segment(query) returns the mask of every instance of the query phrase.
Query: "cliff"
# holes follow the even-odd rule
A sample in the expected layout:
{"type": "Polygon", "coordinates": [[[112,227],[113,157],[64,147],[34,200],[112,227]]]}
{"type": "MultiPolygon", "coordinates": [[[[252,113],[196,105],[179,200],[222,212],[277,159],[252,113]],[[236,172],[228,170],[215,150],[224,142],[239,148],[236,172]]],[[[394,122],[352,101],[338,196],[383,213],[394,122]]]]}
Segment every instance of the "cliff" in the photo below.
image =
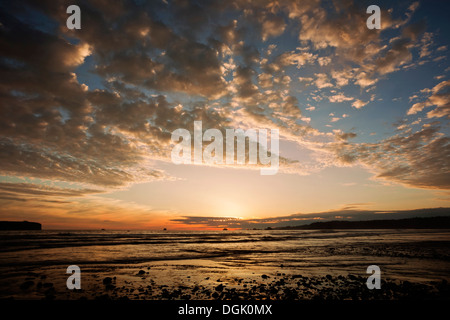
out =
{"type": "Polygon", "coordinates": [[[303,230],[322,229],[450,229],[450,217],[445,216],[443,217],[413,218],[393,220],[379,220],[357,221],[338,221],[316,222],[307,225],[288,227],[273,228],[275,229],[288,230],[305,229],[303,230]]]}

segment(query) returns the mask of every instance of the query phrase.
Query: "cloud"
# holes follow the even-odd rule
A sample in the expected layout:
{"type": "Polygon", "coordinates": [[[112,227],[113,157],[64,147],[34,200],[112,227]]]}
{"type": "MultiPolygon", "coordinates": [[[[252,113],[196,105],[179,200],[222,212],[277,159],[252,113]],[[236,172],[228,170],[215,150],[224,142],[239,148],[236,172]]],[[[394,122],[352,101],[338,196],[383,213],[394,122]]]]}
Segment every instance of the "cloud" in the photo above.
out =
{"type": "MultiPolygon", "coordinates": [[[[303,82],[313,84],[319,89],[341,87],[352,84],[371,89],[377,82],[380,75],[385,76],[411,62],[411,51],[421,44],[431,44],[432,34],[424,33],[424,24],[410,24],[409,20],[418,5],[410,5],[406,19],[394,19],[389,12],[383,11],[383,32],[361,28],[367,17],[357,2],[335,2],[324,8],[322,1],[230,1],[226,2],[178,1],[168,6],[162,2],[142,2],[124,1],[112,3],[102,0],[83,2],[82,32],[68,30],[65,26],[67,15],[63,9],[65,1],[44,0],[39,2],[27,1],[12,4],[1,14],[0,43],[0,76],[5,79],[0,86],[0,173],[7,175],[19,175],[87,184],[102,188],[122,187],[135,182],[169,178],[151,160],[169,161],[171,132],[179,127],[192,130],[193,120],[201,120],[205,128],[223,129],[230,126],[278,128],[285,139],[307,146],[315,152],[328,151],[316,139],[331,140],[336,145],[329,145],[343,162],[350,163],[359,157],[377,168],[383,166],[363,152],[364,148],[377,148],[369,145],[352,145],[347,142],[349,135],[326,134],[308,124],[316,122],[302,115],[303,102],[295,90],[310,89],[303,82]],[[287,49],[269,42],[290,33],[300,40],[299,47],[287,49]],[[29,23],[25,17],[34,10],[39,13],[42,24],[29,23]],[[388,29],[396,36],[382,38],[388,29]]],[[[439,118],[448,115],[446,85],[429,91],[427,100],[411,109],[415,113],[427,107],[437,106],[426,115],[439,118]]],[[[334,91],[329,102],[353,101],[352,106],[358,109],[369,103],[334,91]]],[[[304,172],[309,170],[285,159],[290,168],[304,172]]],[[[316,90],[308,98],[320,100],[327,97],[316,90]]],[[[394,171],[393,179],[401,176],[401,171],[394,171]]],[[[436,140],[427,140],[430,145],[436,140]]]]}
{"type": "Polygon", "coordinates": [[[320,66],[324,66],[328,65],[331,61],[331,58],[329,57],[319,57],[318,60],[318,62],[320,66]]]}
{"type": "Polygon", "coordinates": [[[177,219],[173,219],[170,221],[174,222],[181,223],[185,225],[203,225],[209,227],[215,227],[219,228],[228,227],[239,227],[241,219],[232,217],[211,217],[191,216],[182,217],[177,219]]]}
{"type": "Polygon", "coordinates": [[[289,52],[287,52],[280,55],[277,59],[278,64],[282,66],[295,65],[298,69],[307,63],[311,63],[316,60],[317,56],[313,54],[307,52],[303,52],[297,53],[293,51],[289,52]]]}
{"type": "Polygon", "coordinates": [[[329,82],[328,76],[324,73],[319,73],[315,74],[316,77],[315,84],[317,87],[317,88],[321,89],[329,87],[333,87],[333,84],[329,82]]]}
{"type": "Polygon", "coordinates": [[[370,206],[372,203],[355,203],[344,205],[338,209],[314,213],[300,213],[284,216],[273,217],[258,219],[247,219],[231,217],[186,216],[171,220],[172,222],[184,225],[195,226],[206,228],[233,228],[246,229],[274,227],[296,226],[309,224],[315,222],[333,221],[339,219],[350,221],[385,220],[386,219],[401,219],[417,217],[425,217],[449,215],[449,208],[438,208],[407,210],[391,210],[387,211],[371,210],[364,209],[364,207],[370,206]]]}
{"type": "Polygon", "coordinates": [[[431,54],[430,47],[433,43],[432,36],[433,38],[433,34],[429,32],[425,32],[421,40],[421,48],[419,56],[422,58],[429,56],[431,54]]]}
{"type": "Polygon", "coordinates": [[[357,81],[356,79],[355,84],[356,84],[363,88],[373,85],[379,80],[373,77],[369,74],[365,72],[360,72],[356,77],[357,81]]]}
{"type": "Polygon", "coordinates": [[[355,109],[360,109],[369,103],[368,101],[366,102],[363,101],[359,99],[357,99],[352,103],[352,107],[357,108],[355,109]]]}
{"type": "Polygon", "coordinates": [[[339,86],[339,87],[348,85],[349,81],[353,78],[353,71],[350,69],[344,69],[339,71],[333,70],[331,73],[332,78],[336,80],[336,85],[339,86]]]}
{"type": "Polygon", "coordinates": [[[270,37],[274,37],[279,36],[285,31],[286,25],[283,18],[279,16],[275,16],[269,15],[265,17],[263,22],[262,23],[262,40],[265,41],[270,37]]]}
{"type": "MultiPolygon", "coordinates": [[[[0,133],[1,157],[0,173],[10,175],[20,175],[65,181],[71,181],[113,188],[139,181],[166,178],[163,171],[149,167],[148,160],[152,157],[168,159],[170,136],[173,129],[191,125],[195,119],[203,121],[205,126],[220,127],[227,122],[225,110],[220,115],[212,109],[192,104],[186,108],[178,108],[179,103],[169,102],[161,95],[153,96],[148,92],[153,89],[162,92],[183,92],[213,99],[224,95],[227,91],[214,45],[207,45],[186,37],[153,18],[138,7],[132,6],[124,7],[120,4],[108,5],[106,10],[101,1],[88,3],[83,9],[83,32],[75,33],[63,27],[60,32],[43,31],[14,17],[23,14],[33,3],[10,7],[10,13],[1,13],[2,26],[0,40],[4,44],[0,50],[1,77],[8,77],[9,82],[1,84],[0,133]],[[75,72],[89,54],[95,61],[95,69],[91,71],[103,78],[102,88],[90,90],[86,84],[79,82],[75,72]],[[112,23],[126,11],[129,15],[112,31],[112,23]],[[75,37],[78,41],[67,41],[68,37],[75,37]]],[[[65,26],[66,13],[55,9],[57,5],[51,2],[43,2],[39,10],[53,23],[59,21],[65,26]]]]}
{"type": "Polygon", "coordinates": [[[396,71],[398,67],[399,67],[411,61],[412,59],[412,55],[409,49],[411,45],[411,40],[403,38],[393,41],[391,48],[383,56],[378,58],[375,62],[376,69],[379,74],[382,75],[396,71]]]}
{"type": "MultiPolygon", "coordinates": [[[[301,27],[298,38],[305,43],[311,43],[314,48],[320,50],[333,48],[336,54],[331,56],[332,60],[337,58],[340,64],[345,66],[341,71],[334,70],[330,73],[339,87],[346,85],[356,77],[355,83],[363,88],[375,84],[380,76],[396,71],[401,67],[412,61],[412,55],[411,50],[417,45],[419,36],[424,30],[424,24],[420,22],[412,24],[409,22],[418,5],[413,4],[408,8],[405,19],[392,17],[392,10],[382,10],[382,31],[391,30],[399,31],[401,35],[397,37],[393,37],[387,45],[382,41],[381,32],[375,32],[364,27],[367,17],[363,8],[362,9],[357,2],[348,1],[344,2],[334,2],[332,6],[326,9],[322,7],[316,7],[309,11],[304,12],[300,17],[301,27]]],[[[429,47],[431,34],[429,33],[422,38],[421,43],[429,47]]],[[[329,65],[332,61],[328,60],[318,60],[321,66],[329,65]]],[[[330,85],[319,85],[318,89],[332,86],[330,85]]]]}
{"type": "Polygon", "coordinates": [[[350,132],[345,133],[339,130],[335,132],[337,137],[339,140],[343,140],[345,141],[349,139],[355,138],[357,135],[356,133],[350,132]]]}
{"type": "Polygon", "coordinates": [[[2,193],[1,199],[5,199],[21,201],[27,201],[31,200],[36,201],[49,201],[49,199],[54,199],[52,201],[64,203],[62,200],[57,201],[57,199],[64,199],[78,197],[83,197],[87,195],[102,193],[102,190],[81,188],[66,188],[29,183],[0,183],[0,189],[2,193]]]}
{"type": "Polygon", "coordinates": [[[432,110],[427,113],[427,117],[430,118],[450,117],[450,80],[446,80],[441,82],[435,86],[431,89],[425,89],[422,91],[432,93],[425,101],[416,103],[407,111],[407,115],[413,115],[420,112],[424,109],[429,107],[436,106],[436,108],[432,110]]]}
{"type": "Polygon", "coordinates": [[[327,146],[337,156],[337,160],[343,164],[361,163],[374,173],[376,178],[402,184],[411,187],[429,189],[450,189],[450,174],[447,167],[447,160],[450,154],[450,139],[439,132],[439,127],[435,125],[429,125],[416,132],[412,133],[405,132],[406,135],[397,135],[375,143],[361,143],[357,144],[339,143],[334,143],[327,146]]]}
{"type": "Polygon", "coordinates": [[[68,153],[57,152],[54,150],[42,150],[39,145],[17,145],[8,141],[1,141],[0,159],[2,163],[0,168],[0,172],[5,175],[14,175],[21,176],[23,175],[45,179],[52,179],[62,181],[71,181],[107,187],[116,187],[125,185],[143,179],[161,179],[166,176],[162,171],[158,170],[142,168],[134,168],[131,163],[127,165],[126,162],[135,162],[137,165],[137,160],[130,159],[130,154],[124,153],[124,163],[116,167],[109,167],[106,161],[107,155],[102,160],[102,162],[87,158],[75,157],[68,153]]]}
{"type": "Polygon", "coordinates": [[[333,103],[341,103],[347,101],[351,101],[355,99],[352,97],[348,97],[341,93],[342,94],[339,94],[328,97],[329,101],[333,103]]]}
{"type": "Polygon", "coordinates": [[[297,79],[301,82],[313,82],[314,80],[314,78],[310,77],[300,77],[297,79]]]}

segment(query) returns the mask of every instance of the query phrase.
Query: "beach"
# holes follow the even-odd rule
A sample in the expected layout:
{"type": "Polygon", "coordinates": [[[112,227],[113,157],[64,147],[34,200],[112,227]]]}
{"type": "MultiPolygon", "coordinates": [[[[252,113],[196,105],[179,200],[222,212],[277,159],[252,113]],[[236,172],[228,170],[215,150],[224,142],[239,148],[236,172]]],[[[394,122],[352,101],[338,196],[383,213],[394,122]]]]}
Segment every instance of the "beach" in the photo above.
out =
{"type": "Polygon", "coordinates": [[[65,300],[96,299],[164,300],[388,300],[412,299],[450,300],[450,230],[254,230],[185,232],[157,231],[45,231],[9,231],[0,233],[1,250],[0,257],[0,299],[34,300],[47,299],[65,300]],[[69,265],[78,265],[81,271],[81,289],[68,290],[66,284],[69,275],[66,270],[69,265]],[[369,265],[377,265],[381,271],[381,289],[368,289],[366,282],[370,275],[366,271],[369,265]]]}

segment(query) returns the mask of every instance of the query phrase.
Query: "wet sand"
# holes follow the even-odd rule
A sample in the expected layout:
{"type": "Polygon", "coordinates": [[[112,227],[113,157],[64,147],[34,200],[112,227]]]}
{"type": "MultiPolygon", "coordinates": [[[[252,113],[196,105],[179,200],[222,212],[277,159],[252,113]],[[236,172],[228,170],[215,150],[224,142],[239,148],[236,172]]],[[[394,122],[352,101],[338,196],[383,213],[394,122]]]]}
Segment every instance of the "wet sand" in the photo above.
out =
{"type": "Polygon", "coordinates": [[[214,265],[201,266],[202,261],[192,261],[194,265],[186,261],[181,264],[175,263],[142,264],[138,266],[122,266],[118,268],[107,268],[100,266],[81,267],[81,290],[69,290],[66,286],[67,275],[62,272],[55,276],[55,269],[33,272],[10,274],[7,283],[3,279],[1,287],[8,286],[10,292],[0,292],[1,299],[27,299],[74,300],[83,299],[92,300],[97,299],[164,300],[328,300],[392,300],[411,299],[430,300],[450,300],[450,286],[447,280],[411,282],[407,280],[382,278],[381,289],[369,290],[365,284],[369,275],[351,274],[323,274],[303,275],[281,265],[277,268],[265,272],[249,269],[237,270],[230,272],[214,265]]]}
{"type": "Polygon", "coordinates": [[[31,300],[94,300],[98,299],[161,300],[353,300],[450,300],[450,235],[448,231],[390,231],[287,232],[267,232],[259,231],[224,233],[207,233],[164,234],[143,232],[134,234],[113,232],[100,234],[80,232],[68,236],[53,232],[11,235],[4,236],[0,262],[0,299],[31,300]],[[78,265],[81,270],[81,290],[69,290],[65,284],[69,276],[66,272],[68,265],[78,265]],[[365,272],[369,265],[378,265],[381,270],[381,289],[368,290],[366,283],[370,275],[365,272]]]}

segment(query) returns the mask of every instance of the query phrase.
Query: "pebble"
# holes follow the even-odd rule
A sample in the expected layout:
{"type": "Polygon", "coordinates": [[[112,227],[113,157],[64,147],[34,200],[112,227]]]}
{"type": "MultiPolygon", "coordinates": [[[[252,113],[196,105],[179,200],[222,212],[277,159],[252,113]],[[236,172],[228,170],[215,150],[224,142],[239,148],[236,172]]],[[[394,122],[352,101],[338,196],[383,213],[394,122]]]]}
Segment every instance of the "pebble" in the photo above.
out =
{"type": "Polygon", "coordinates": [[[106,285],[108,285],[112,283],[112,278],[110,277],[105,277],[103,280],[103,284],[106,285]]]}
{"type": "Polygon", "coordinates": [[[215,289],[215,290],[220,292],[223,291],[224,287],[221,283],[220,285],[218,285],[215,289]]]}
{"type": "Polygon", "coordinates": [[[26,290],[33,286],[34,284],[34,282],[29,280],[30,281],[26,281],[20,285],[20,287],[22,290],[26,290]]]}
{"type": "MultiPolygon", "coordinates": [[[[197,283],[187,286],[175,286],[161,285],[150,280],[142,287],[125,280],[125,286],[116,287],[115,278],[105,277],[103,281],[104,287],[96,296],[87,296],[87,299],[141,299],[150,300],[171,299],[194,300],[217,299],[231,300],[235,299],[244,300],[252,299],[257,300],[265,299],[276,300],[296,299],[307,300],[315,299],[322,300],[341,300],[345,299],[366,300],[433,299],[433,298],[450,299],[450,285],[447,281],[430,282],[426,285],[407,281],[383,280],[382,285],[383,290],[367,290],[364,277],[352,275],[347,276],[326,274],[327,275],[310,277],[295,275],[289,275],[279,278],[264,274],[260,275],[256,274],[248,278],[236,278],[229,284],[225,285],[227,277],[223,280],[217,279],[216,285],[207,281],[205,286],[197,283]],[[152,286],[147,285],[152,282],[152,286]]],[[[35,282],[31,280],[26,280],[19,287],[26,293],[31,289],[45,294],[46,299],[60,299],[61,292],[56,292],[53,282],[39,282],[35,287],[35,282]],[[39,291],[45,287],[45,292],[39,291]]]]}

